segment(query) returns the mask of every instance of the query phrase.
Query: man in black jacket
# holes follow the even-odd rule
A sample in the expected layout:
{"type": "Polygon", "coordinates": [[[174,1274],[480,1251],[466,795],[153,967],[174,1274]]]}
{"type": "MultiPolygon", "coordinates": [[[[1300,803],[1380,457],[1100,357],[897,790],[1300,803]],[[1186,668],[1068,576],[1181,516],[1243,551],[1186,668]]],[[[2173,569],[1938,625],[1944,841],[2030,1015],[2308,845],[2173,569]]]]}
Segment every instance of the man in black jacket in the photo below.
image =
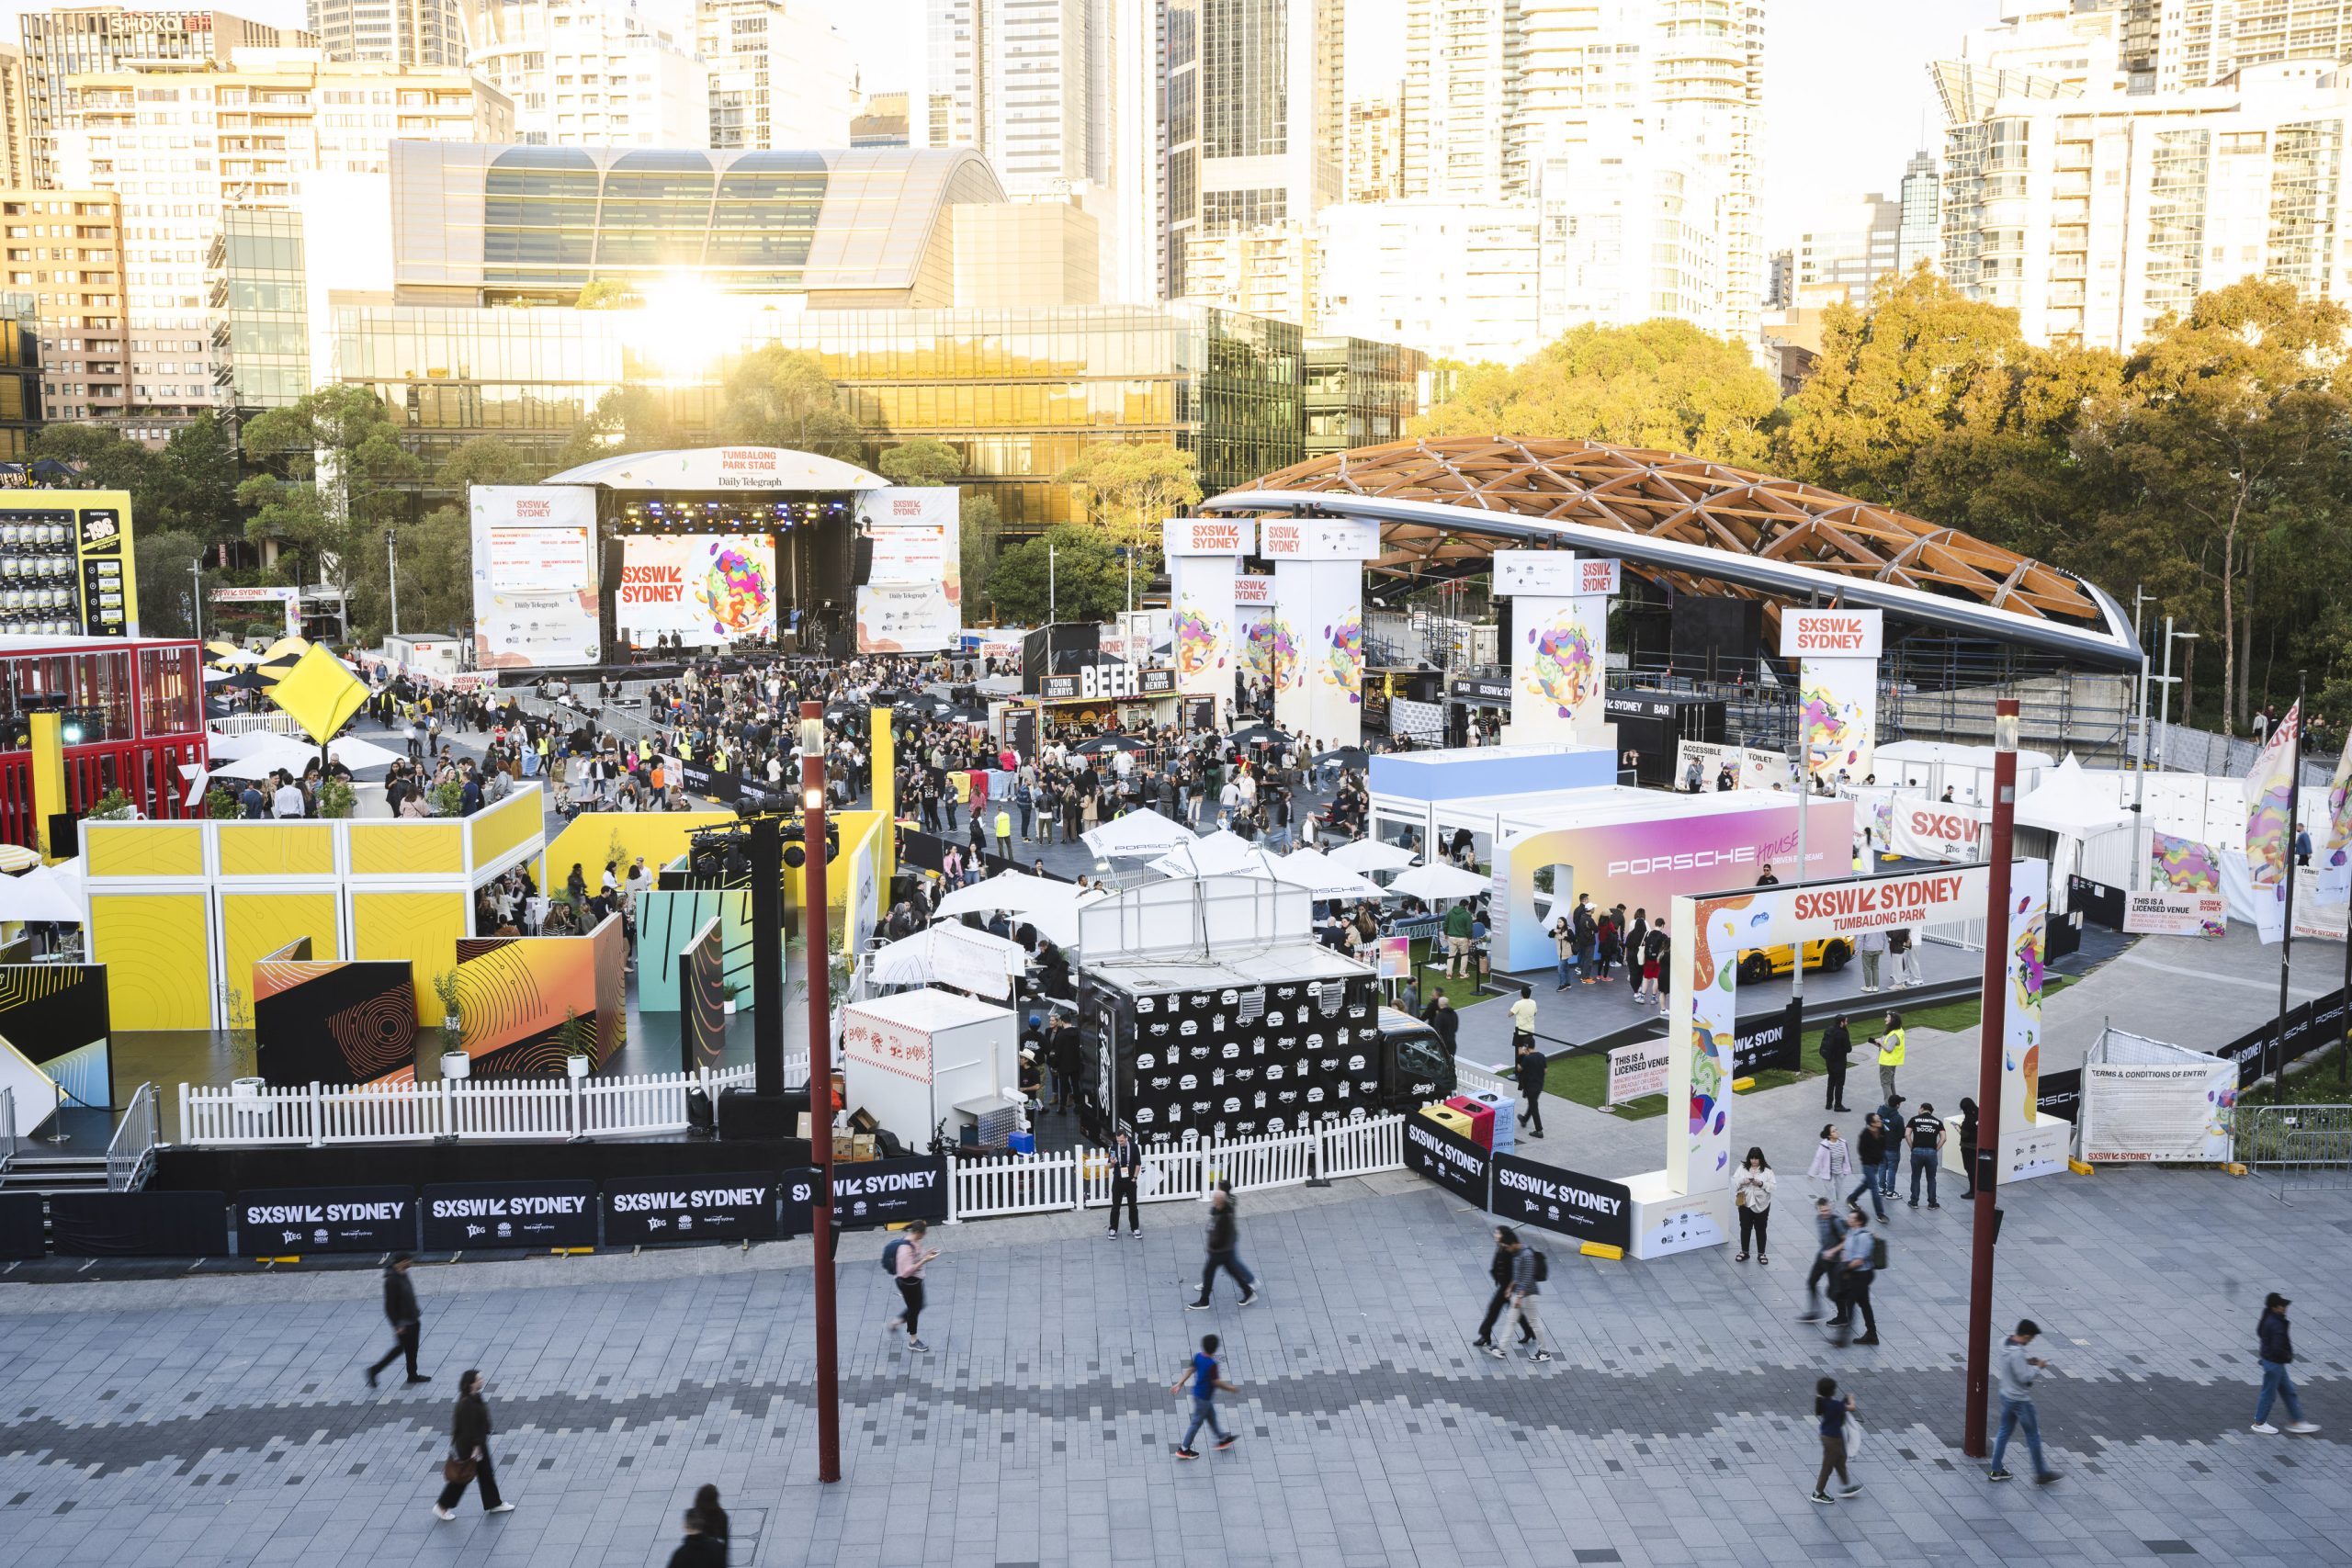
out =
{"type": "Polygon", "coordinates": [[[1240,1306],[1251,1305],[1259,1295],[1252,1274],[1238,1257],[1238,1221],[1230,1183],[1221,1180],[1212,1197],[1205,1260],[1198,1300],[1188,1304],[1188,1310],[1206,1310],[1211,1303],[1212,1286],[1216,1270],[1223,1267],[1241,1288],[1240,1306]]]}
{"type": "Polygon", "coordinates": [[[689,1508],[684,1512],[684,1536],[669,1561],[669,1568],[725,1568],[727,1561],[726,1546],[723,1541],[706,1533],[704,1516],[698,1509],[689,1508]]]}
{"type": "Polygon", "coordinates": [[[368,1385],[376,1386],[379,1374],[395,1359],[405,1355],[407,1384],[427,1383],[432,1379],[418,1372],[418,1351],[421,1334],[421,1315],[415,1292],[408,1276],[412,1262],[409,1253],[396,1253],[384,1270],[384,1313],[395,1330],[395,1345],[365,1371],[368,1385]]]}
{"type": "Polygon", "coordinates": [[[1845,1082],[1852,1047],[1847,1016],[1840,1013],[1825,1031],[1818,1050],[1827,1074],[1825,1108],[1838,1112],[1849,1110],[1843,1103],[1845,1082]]]}
{"type": "Polygon", "coordinates": [[[1496,1248],[1489,1264],[1489,1278],[1495,1285],[1474,1342],[1475,1347],[1483,1349],[1494,1348],[1493,1329],[1509,1300],[1513,1276],[1513,1250],[1504,1242],[1504,1230],[1498,1226],[1495,1232],[1496,1248]]]}
{"type": "Polygon", "coordinates": [[[1114,1145],[1109,1156],[1112,1178],[1112,1191],[1109,1221],[1106,1235],[1114,1237],[1117,1235],[1117,1218],[1123,1201],[1127,1209],[1131,1235],[1139,1237],[1140,1228],[1137,1204],[1140,1159],[1140,1150],[1124,1127],[1117,1133],[1114,1145]]]}
{"type": "Polygon", "coordinates": [[[1423,1018],[1438,1036],[1448,1059],[1452,1060],[1456,1055],[1460,1016],[1444,992],[1441,990],[1434,995],[1423,1018]]]}
{"type": "Polygon", "coordinates": [[[2275,1435],[2278,1429],[2267,1419],[2274,1402],[2283,1399],[2290,1419],[2286,1430],[2301,1436],[2318,1433],[2319,1426],[2304,1419],[2297,1390],[2289,1369],[2293,1360],[2290,1327],[2287,1308],[2292,1303],[2283,1294],[2274,1292],[2267,1295],[2264,1313],[2257,1322],[2258,1359],[2264,1371],[2253,1430],[2262,1435],[2275,1435]]]}
{"type": "Polygon", "coordinates": [[[1054,1075],[1055,1100],[1054,1110],[1066,1112],[1077,1109],[1080,1096],[1080,1082],[1083,1061],[1080,1032],[1066,1015],[1057,1010],[1050,1018],[1046,1036],[1046,1061],[1054,1075]]]}

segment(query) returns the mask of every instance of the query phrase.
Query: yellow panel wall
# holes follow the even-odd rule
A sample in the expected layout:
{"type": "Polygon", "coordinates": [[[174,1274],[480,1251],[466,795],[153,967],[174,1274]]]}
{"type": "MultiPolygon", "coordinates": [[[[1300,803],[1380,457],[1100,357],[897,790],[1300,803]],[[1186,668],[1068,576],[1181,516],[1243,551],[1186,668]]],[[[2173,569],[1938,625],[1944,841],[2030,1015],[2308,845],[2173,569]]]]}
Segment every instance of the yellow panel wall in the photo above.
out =
{"type": "Polygon", "coordinates": [[[739,819],[731,810],[678,813],[584,813],[573,819],[548,845],[544,857],[545,875],[540,881],[543,894],[560,894],[572,864],[579,863],[593,892],[599,885],[603,867],[607,859],[617,859],[616,874],[625,875],[633,859],[642,854],[650,869],[657,869],[685,852],[691,831],[731,823],[739,819]]]}
{"type": "Polygon", "coordinates": [[[244,1008],[250,1010],[253,998],[252,964],[300,936],[311,938],[313,960],[327,961],[339,958],[335,894],[323,892],[282,894],[223,893],[220,899],[221,944],[225,982],[242,995],[244,1008]]]}
{"type": "Polygon", "coordinates": [[[107,964],[111,1026],[115,1030],[209,1030],[212,1019],[211,968],[207,940],[207,897],[199,891],[184,894],[91,896],[90,940],[93,961],[107,964]]]}
{"type": "Polygon", "coordinates": [[[205,874],[202,826],[142,823],[119,827],[84,825],[85,877],[197,875],[205,874]]]}
{"type": "Polygon", "coordinates": [[[334,829],[331,822],[221,823],[219,832],[219,866],[222,876],[331,875],[335,872],[334,829]]]}
{"type": "Polygon", "coordinates": [[[455,890],[444,893],[386,893],[354,891],[350,896],[353,938],[352,957],[360,960],[410,960],[421,1024],[439,1024],[442,1011],[432,985],[436,975],[456,969],[456,942],[467,932],[469,906],[466,893],[455,890]]]}
{"type": "Polygon", "coordinates": [[[391,875],[457,874],[465,871],[462,829],[458,822],[351,823],[349,829],[353,875],[391,875]]]}
{"type": "Polygon", "coordinates": [[[487,864],[526,842],[543,827],[545,795],[537,790],[515,795],[468,820],[473,838],[473,861],[476,865],[487,864]]]}

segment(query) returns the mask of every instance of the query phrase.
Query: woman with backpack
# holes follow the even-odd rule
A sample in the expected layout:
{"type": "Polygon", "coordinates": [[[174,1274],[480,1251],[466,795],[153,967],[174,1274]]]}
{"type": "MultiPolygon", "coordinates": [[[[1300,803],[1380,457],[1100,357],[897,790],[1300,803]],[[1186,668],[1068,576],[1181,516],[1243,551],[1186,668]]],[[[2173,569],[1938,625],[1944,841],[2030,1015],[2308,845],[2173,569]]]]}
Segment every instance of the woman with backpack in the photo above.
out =
{"type": "MultiPolygon", "coordinates": [[[[1550,1362],[1555,1357],[1540,1344],[1535,1298],[1540,1294],[1540,1285],[1548,1273],[1547,1261],[1541,1253],[1525,1244],[1511,1227],[1504,1227],[1497,1233],[1504,1247],[1511,1253],[1510,1314],[1505,1329],[1515,1324],[1520,1332],[1520,1344],[1529,1347],[1529,1359],[1540,1362],[1550,1362]]],[[[1495,1359],[1506,1359],[1508,1353],[1500,1345],[1489,1346],[1487,1352],[1495,1359]]]]}
{"type": "Polygon", "coordinates": [[[903,1325],[907,1332],[909,1349],[926,1353],[930,1348],[919,1337],[919,1318],[924,1303],[923,1269],[941,1255],[936,1248],[924,1249],[923,1244],[927,1235],[927,1222],[918,1219],[910,1223],[906,1233],[885,1245],[882,1261],[885,1270],[893,1276],[902,1300],[903,1311],[887,1325],[894,1329],[903,1325]]]}

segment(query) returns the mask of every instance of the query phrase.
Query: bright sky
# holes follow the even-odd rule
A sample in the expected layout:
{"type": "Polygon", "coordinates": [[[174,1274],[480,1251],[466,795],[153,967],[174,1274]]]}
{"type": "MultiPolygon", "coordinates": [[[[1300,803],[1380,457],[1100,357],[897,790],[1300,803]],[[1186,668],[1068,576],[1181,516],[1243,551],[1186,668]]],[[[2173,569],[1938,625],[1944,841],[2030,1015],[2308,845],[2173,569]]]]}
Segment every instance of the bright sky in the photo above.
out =
{"type": "MultiPolygon", "coordinates": [[[[1814,206],[1875,191],[1894,197],[1904,164],[1919,144],[1924,124],[1930,146],[1940,146],[1940,118],[1925,66],[1931,59],[1956,54],[1964,33],[1996,20],[2001,0],[1770,0],[1767,43],[1764,229],[1769,245],[1783,244],[1814,206]]],[[[906,86],[909,42],[920,39],[921,0],[817,0],[848,36],[869,92],[906,86]]],[[[1349,95],[1366,96],[1402,77],[1404,0],[1346,0],[1349,95]]],[[[303,0],[226,0],[227,8],[257,20],[299,26],[304,18],[303,0]]],[[[23,0],[0,0],[7,38],[16,37],[15,17],[30,6],[23,0]]]]}

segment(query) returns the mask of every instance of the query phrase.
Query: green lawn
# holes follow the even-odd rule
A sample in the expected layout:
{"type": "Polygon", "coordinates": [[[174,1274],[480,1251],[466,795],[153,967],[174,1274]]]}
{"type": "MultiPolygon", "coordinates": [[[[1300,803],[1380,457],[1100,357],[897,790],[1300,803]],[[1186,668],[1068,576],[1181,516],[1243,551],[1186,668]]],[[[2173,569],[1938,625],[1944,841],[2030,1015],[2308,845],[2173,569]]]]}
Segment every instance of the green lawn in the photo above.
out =
{"type": "Polygon", "coordinates": [[[1430,963],[1430,942],[1426,939],[1417,939],[1411,946],[1415,966],[1414,978],[1420,988],[1421,1007],[1425,1010],[1435,996],[1442,990],[1457,1010],[1489,998],[1497,993],[1481,991],[1476,983],[1469,979],[1447,979],[1443,971],[1443,954],[1441,949],[1434,963],[1430,963]],[[1426,963],[1430,964],[1426,969],[1419,966],[1426,963]]]}
{"type": "MultiPolygon", "coordinates": [[[[1580,1053],[1552,1061],[1546,1073],[1546,1091],[1596,1109],[1602,1109],[1606,1091],[1607,1058],[1605,1053],[1580,1053]]],[[[1611,1113],[1628,1120],[1644,1120],[1662,1115],[1667,1108],[1667,1096],[1652,1095],[1631,1100],[1611,1109],[1611,1113]]],[[[1756,1074],[1752,1092],[1780,1087],[1815,1074],[1768,1068],[1756,1074]]]]}

